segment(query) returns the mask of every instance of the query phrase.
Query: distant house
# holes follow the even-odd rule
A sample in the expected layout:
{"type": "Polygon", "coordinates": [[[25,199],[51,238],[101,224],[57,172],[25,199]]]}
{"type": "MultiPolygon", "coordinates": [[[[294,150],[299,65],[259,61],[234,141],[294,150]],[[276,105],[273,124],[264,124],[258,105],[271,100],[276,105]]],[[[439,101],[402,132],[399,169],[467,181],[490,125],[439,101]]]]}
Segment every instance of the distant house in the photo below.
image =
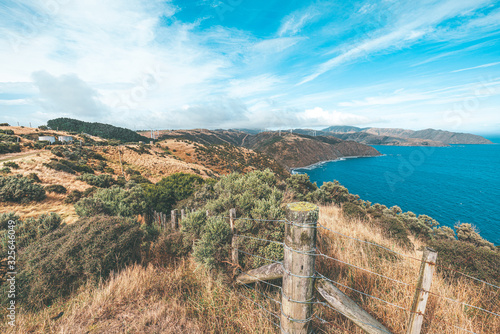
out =
{"type": "Polygon", "coordinates": [[[58,140],[63,143],[68,142],[66,143],[73,142],[73,137],[71,136],[58,136],[58,140]]]}
{"type": "Polygon", "coordinates": [[[41,141],[47,141],[51,143],[52,144],[56,141],[55,137],[51,136],[39,136],[38,140],[41,141]]]}

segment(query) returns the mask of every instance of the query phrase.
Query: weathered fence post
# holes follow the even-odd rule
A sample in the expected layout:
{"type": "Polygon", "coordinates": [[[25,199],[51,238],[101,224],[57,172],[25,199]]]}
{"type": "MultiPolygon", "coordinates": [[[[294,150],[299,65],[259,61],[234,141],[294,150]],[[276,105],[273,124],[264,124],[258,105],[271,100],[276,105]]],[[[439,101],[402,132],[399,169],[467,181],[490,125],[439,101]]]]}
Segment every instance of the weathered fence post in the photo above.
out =
{"type": "Polygon", "coordinates": [[[317,228],[317,222],[319,213],[319,209],[316,205],[305,202],[287,204],[286,216],[288,221],[285,227],[284,253],[283,268],[282,297],[281,324],[281,329],[282,333],[291,334],[305,334],[312,331],[311,320],[313,313],[313,295],[315,271],[315,252],[317,228]]]}
{"type": "Polygon", "coordinates": [[[233,264],[238,265],[239,263],[238,241],[237,232],[236,227],[235,229],[236,210],[235,208],[231,208],[229,212],[230,216],[230,220],[231,236],[232,236],[231,243],[232,252],[231,253],[231,259],[233,264]]]}
{"type": "Polygon", "coordinates": [[[432,277],[434,272],[437,258],[437,252],[427,246],[424,250],[420,270],[419,277],[416,288],[414,299],[412,306],[408,325],[407,334],[420,334],[423,322],[427,302],[432,281],[432,277]]]}
{"type": "Polygon", "coordinates": [[[171,210],[171,226],[174,230],[178,229],[178,222],[177,215],[178,211],[175,209],[176,210],[171,210]]]}
{"type": "Polygon", "coordinates": [[[184,209],[181,209],[181,221],[185,219],[186,214],[184,209]]]}

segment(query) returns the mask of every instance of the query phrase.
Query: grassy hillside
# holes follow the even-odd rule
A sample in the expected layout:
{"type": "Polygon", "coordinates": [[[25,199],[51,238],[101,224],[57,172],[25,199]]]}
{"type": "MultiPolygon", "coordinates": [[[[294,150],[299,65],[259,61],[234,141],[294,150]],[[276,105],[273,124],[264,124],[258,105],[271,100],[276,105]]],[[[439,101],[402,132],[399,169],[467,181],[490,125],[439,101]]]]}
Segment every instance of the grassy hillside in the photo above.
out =
{"type": "Polygon", "coordinates": [[[47,121],[47,126],[54,130],[59,130],[78,133],[85,133],[107,139],[114,139],[123,142],[136,142],[148,139],[131,130],[107,124],[99,123],[95,122],[91,123],[69,118],[58,118],[47,121]]]}
{"type": "MultiPolygon", "coordinates": [[[[500,285],[500,250],[484,239],[467,223],[453,229],[442,227],[430,217],[364,201],[337,183],[328,182],[319,187],[303,175],[290,175],[274,160],[263,154],[225,142],[217,143],[223,136],[203,143],[178,137],[162,140],[153,145],[112,145],[107,141],[95,138],[80,145],[37,146],[30,136],[39,133],[33,129],[14,129],[14,136],[22,136],[22,152],[0,156],[4,160],[0,183],[10,185],[0,189],[0,258],[6,259],[7,220],[17,221],[19,295],[17,313],[17,329],[13,330],[4,322],[0,324],[0,332],[12,333],[277,333],[266,312],[253,302],[279,314],[279,307],[267,297],[279,299],[279,288],[260,285],[247,287],[233,285],[236,274],[283,258],[283,247],[262,240],[283,241],[284,226],[267,220],[282,219],[287,202],[306,200],[320,205],[320,224],[341,234],[318,229],[318,250],[333,259],[317,257],[317,271],[347,287],[341,289],[395,333],[405,332],[407,313],[398,308],[359,294],[348,288],[365,292],[406,309],[410,306],[419,268],[422,246],[433,246],[438,252],[438,267],[431,290],[442,297],[431,296],[423,329],[430,333],[456,333],[455,324],[477,334],[494,333],[500,331],[500,321],[495,316],[446,300],[452,298],[499,313],[498,289],[457,274],[457,270],[494,284],[500,285]],[[236,208],[238,217],[253,219],[235,221],[239,233],[259,238],[239,244],[240,250],[258,257],[241,254],[238,264],[230,264],[230,230],[226,218],[230,208],[236,208]],[[173,208],[189,210],[179,230],[162,229],[150,219],[152,208],[168,213],[173,208]],[[371,242],[402,254],[397,254],[347,237],[371,242]],[[365,270],[389,276],[391,280],[369,273],[365,270]]],[[[298,145],[306,154],[319,145],[338,148],[337,154],[347,154],[351,147],[332,137],[276,136],[263,133],[254,144],[249,137],[242,137],[249,146],[258,143],[258,150],[282,149],[285,157],[289,146],[298,145]]],[[[339,314],[318,306],[316,314],[330,323],[313,322],[316,329],[329,333],[361,332],[339,314]]],[[[6,293],[7,285],[2,283],[0,293],[6,293]]],[[[0,316],[5,317],[7,310],[2,306],[0,316]]],[[[0,274],[5,274],[5,267],[0,266],[0,274]]]]}

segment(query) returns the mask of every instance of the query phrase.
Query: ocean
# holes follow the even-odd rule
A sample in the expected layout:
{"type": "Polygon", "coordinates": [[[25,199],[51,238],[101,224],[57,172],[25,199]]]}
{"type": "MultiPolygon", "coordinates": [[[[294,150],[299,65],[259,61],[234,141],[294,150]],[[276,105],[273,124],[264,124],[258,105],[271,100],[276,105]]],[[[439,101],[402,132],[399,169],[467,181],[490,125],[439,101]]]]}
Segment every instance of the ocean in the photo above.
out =
{"type": "Polygon", "coordinates": [[[411,211],[418,215],[425,214],[434,218],[442,225],[453,227],[457,222],[474,224],[481,236],[496,245],[500,245],[500,144],[493,145],[453,145],[449,147],[429,147],[373,146],[384,155],[377,157],[349,158],[317,164],[308,168],[296,169],[295,172],[308,174],[311,180],[320,186],[324,182],[337,180],[352,193],[359,195],[361,199],[390,206],[398,205],[404,211],[411,211]]]}

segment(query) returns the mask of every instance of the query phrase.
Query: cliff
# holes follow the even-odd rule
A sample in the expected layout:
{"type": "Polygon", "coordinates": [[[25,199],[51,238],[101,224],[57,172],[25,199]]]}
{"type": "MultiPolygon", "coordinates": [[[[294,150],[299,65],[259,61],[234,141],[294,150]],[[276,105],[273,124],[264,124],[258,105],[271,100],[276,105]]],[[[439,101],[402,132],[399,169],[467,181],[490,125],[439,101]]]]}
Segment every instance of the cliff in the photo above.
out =
{"type": "Polygon", "coordinates": [[[318,136],[314,137],[300,134],[293,134],[287,133],[280,136],[275,132],[265,132],[251,137],[246,142],[246,146],[254,150],[262,152],[270,156],[281,164],[289,168],[295,168],[308,166],[323,161],[333,160],[344,157],[371,156],[377,156],[381,154],[372,147],[352,141],[345,141],[334,137],[322,136],[318,136]]]}
{"type": "Polygon", "coordinates": [[[321,136],[313,137],[305,134],[289,133],[283,133],[281,137],[278,132],[265,132],[253,134],[247,133],[237,130],[216,130],[197,129],[193,130],[182,130],[160,131],[160,139],[170,139],[187,140],[205,145],[227,145],[240,146],[258,152],[262,153],[272,158],[281,165],[287,168],[293,168],[302,167],[317,163],[322,161],[333,160],[344,157],[367,156],[376,156],[381,154],[376,149],[358,142],[350,141],[346,141],[330,136],[321,136]]]}

